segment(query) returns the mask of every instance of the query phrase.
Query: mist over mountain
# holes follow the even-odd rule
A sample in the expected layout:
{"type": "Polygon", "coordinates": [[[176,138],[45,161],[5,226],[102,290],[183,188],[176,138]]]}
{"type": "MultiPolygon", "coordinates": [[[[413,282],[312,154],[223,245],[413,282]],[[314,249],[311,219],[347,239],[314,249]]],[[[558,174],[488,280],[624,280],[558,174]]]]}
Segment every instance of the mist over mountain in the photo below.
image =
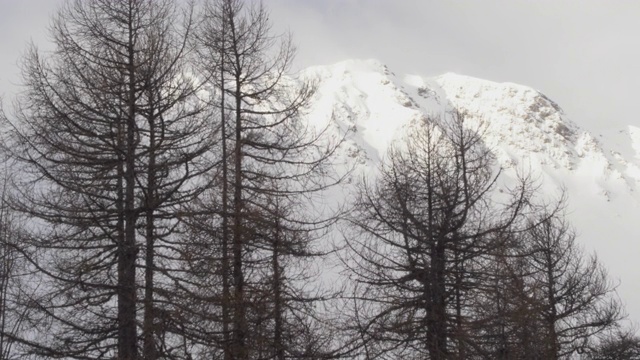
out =
{"type": "Polygon", "coordinates": [[[393,141],[400,141],[412,122],[428,119],[438,121],[445,119],[453,112],[461,114],[469,127],[481,129],[483,141],[493,154],[502,170],[501,176],[506,184],[518,174],[527,173],[536,179],[542,194],[553,200],[564,190],[568,198],[568,218],[576,230],[578,241],[588,252],[594,251],[609,271],[610,276],[619,284],[618,293],[625,303],[631,320],[640,322],[640,296],[636,290],[640,275],[633,270],[640,247],[637,237],[640,232],[638,186],[640,182],[640,128],[632,126],[603,135],[594,135],[580,126],[580,119],[569,119],[559,104],[533,88],[513,83],[498,83],[452,73],[431,77],[395,73],[377,60],[348,60],[333,65],[311,67],[302,72],[303,77],[313,79],[319,87],[308,112],[309,121],[320,126],[330,121],[338,133],[348,133],[342,162],[356,165],[357,173],[375,175],[376,168],[393,141]]]}

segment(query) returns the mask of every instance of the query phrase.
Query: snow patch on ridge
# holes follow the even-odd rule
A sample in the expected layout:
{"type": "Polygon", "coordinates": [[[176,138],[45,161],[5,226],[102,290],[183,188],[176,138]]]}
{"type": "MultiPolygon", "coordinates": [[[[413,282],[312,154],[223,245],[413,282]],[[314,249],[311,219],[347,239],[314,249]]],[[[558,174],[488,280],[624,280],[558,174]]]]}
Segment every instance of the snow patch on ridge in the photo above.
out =
{"type": "Polygon", "coordinates": [[[374,60],[357,61],[351,60],[325,67],[314,67],[304,71],[303,76],[318,81],[318,90],[314,97],[310,112],[317,117],[312,121],[319,121],[333,119],[343,128],[347,128],[354,132],[350,140],[352,145],[360,148],[368,161],[377,162],[384,156],[388,147],[409,121],[422,117],[413,99],[404,91],[396,78],[385,66],[374,60]]]}

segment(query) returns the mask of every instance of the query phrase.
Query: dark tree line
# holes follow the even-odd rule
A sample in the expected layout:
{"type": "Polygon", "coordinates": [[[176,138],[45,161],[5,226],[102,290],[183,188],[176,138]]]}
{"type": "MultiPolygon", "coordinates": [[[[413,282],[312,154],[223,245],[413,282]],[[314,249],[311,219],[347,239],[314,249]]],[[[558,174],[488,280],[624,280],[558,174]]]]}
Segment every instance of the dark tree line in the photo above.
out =
{"type": "Polygon", "coordinates": [[[66,3],[54,20],[51,31],[57,50],[47,59],[32,47],[23,62],[25,91],[18,100],[9,146],[14,159],[22,168],[22,178],[16,183],[12,206],[33,223],[18,248],[33,269],[44,277],[44,284],[33,301],[38,318],[31,331],[44,334],[37,339],[21,339],[36,354],[51,357],[98,358],[115,354],[124,359],[135,359],[140,351],[138,321],[142,323],[142,350],[151,358],[163,347],[171,351],[172,343],[163,343],[154,329],[158,313],[171,305],[163,291],[166,276],[171,276],[173,255],[172,242],[176,227],[176,212],[202,192],[203,178],[213,166],[206,156],[215,139],[212,127],[207,123],[206,110],[197,99],[198,86],[188,76],[188,35],[193,25],[189,13],[181,13],[172,1],[76,1],[66,3]],[[181,28],[173,22],[184,17],[181,28]]]}
{"type": "Polygon", "coordinates": [[[23,61],[25,89],[7,123],[4,148],[20,171],[7,205],[28,223],[18,242],[4,241],[6,252],[24,260],[29,281],[41,280],[42,284],[29,299],[30,316],[21,330],[2,331],[25,353],[44,357],[145,359],[209,357],[229,359],[270,359],[332,357],[335,342],[314,305],[336,296],[310,284],[317,277],[312,265],[328,248],[315,244],[335,219],[331,216],[315,216],[307,210],[314,195],[341,180],[330,176],[330,160],[339,143],[301,121],[302,110],[313,94],[313,85],[286,76],[295,52],[289,37],[270,35],[268,16],[261,4],[246,5],[236,0],[207,1],[196,6],[167,0],[87,1],[66,2],[50,28],[56,50],[45,58],[33,46],[23,61]]]}
{"type": "Polygon", "coordinates": [[[289,35],[271,35],[268,14],[261,3],[236,0],[209,0],[198,3],[163,0],[69,0],[52,20],[51,37],[56,49],[44,55],[31,45],[22,62],[24,87],[11,112],[1,113],[4,172],[0,201],[0,358],[149,359],[450,359],[557,359],[582,354],[594,359],[638,357],[638,341],[632,333],[617,328],[623,314],[612,284],[597,259],[581,252],[559,206],[537,206],[534,185],[526,178],[499,193],[499,173],[478,129],[470,129],[461,115],[415,122],[408,137],[391,148],[376,177],[359,183],[348,217],[313,208],[326,190],[341,182],[346,173],[338,174],[332,165],[343,139],[309,125],[303,117],[315,91],[313,83],[288,75],[295,51],[289,35]],[[321,265],[338,253],[345,272],[328,287],[321,265]],[[335,223],[345,219],[344,243],[334,248],[335,223]]]}

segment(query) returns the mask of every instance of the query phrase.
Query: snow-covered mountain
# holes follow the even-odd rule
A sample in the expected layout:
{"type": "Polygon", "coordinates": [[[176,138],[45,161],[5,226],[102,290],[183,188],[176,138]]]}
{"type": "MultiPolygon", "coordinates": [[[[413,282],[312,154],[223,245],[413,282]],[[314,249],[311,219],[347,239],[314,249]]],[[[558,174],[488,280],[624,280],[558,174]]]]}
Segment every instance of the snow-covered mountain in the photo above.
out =
{"type": "Polygon", "coordinates": [[[640,127],[613,130],[610,134],[594,136],[569,119],[558,104],[532,88],[512,83],[500,83],[449,73],[433,78],[411,75],[396,74],[376,60],[351,60],[328,66],[311,67],[303,72],[303,76],[315,80],[318,88],[309,112],[310,122],[324,124],[331,120],[340,131],[350,131],[345,152],[347,161],[355,161],[363,172],[372,172],[393,140],[400,138],[412,121],[427,118],[439,118],[452,111],[460,112],[469,126],[482,127],[484,141],[495,155],[506,176],[512,176],[517,171],[529,171],[540,179],[541,191],[553,197],[564,187],[568,195],[569,217],[577,232],[579,241],[589,251],[594,251],[609,270],[611,277],[620,283],[618,292],[625,303],[631,319],[640,323],[640,265],[637,259],[640,251],[640,127]]]}

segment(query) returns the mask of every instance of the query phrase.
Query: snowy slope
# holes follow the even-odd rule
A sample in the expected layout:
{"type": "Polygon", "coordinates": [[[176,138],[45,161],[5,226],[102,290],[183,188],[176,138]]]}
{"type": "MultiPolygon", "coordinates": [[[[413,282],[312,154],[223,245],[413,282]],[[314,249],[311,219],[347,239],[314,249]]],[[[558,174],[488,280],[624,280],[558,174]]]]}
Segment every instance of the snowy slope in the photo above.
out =
{"type": "Polygon", "coordinates": [[[410,75],[397,75],[376,60],[350,60],[329,66],[312,67],[303,72],[303,76],[317,82],[318,88],[309,112],[310,122],[320,125],[330,121],[338,132],[350,132],[343,154],[346,162],[356,163],[361,171],[372,173],[394,139],[399,139],[412,121],[428,118],[439,118],[454,110],[464,115],[466,125],[483,128],[483,139],[495,155],[506,176],[514,176],[516,171],[530,171],[540,178],[543,192],[552,197],[565,187],[569,198],[569,216],[578,233],[578,238],[588,251],[595,251],[608,269],[613,279],[620,282],[618,292],[625,302],[631,319],[640,324],[640,264],[636,259],[640,252],[640,128],[631,126],[603,137],[595,137],[570,120],[558,105],[538,91],[522,85],[493,82],[450,73],[433,78],[410,75]]]}

